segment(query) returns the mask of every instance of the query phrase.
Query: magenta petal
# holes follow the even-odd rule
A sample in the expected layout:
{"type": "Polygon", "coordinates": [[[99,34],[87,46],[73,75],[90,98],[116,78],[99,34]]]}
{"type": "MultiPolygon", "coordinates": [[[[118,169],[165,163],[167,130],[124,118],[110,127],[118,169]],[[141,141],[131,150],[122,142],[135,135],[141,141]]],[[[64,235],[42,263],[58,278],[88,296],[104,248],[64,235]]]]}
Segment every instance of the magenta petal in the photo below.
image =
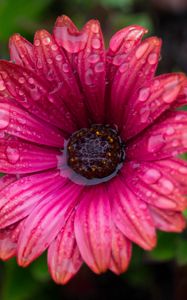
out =
{"type": "Polygon", "coordinates": [[[16,175],[4,175],[4,176],[0,178],[0,192],[10,184],[14,182],[18,179],[16,175]]]}
{"type": "Polygon", "coordinates": [[[25,222],[18,241],[18,263],[22,266],[26,266],[39,256],[43,252],[46,250],[51,243],[56,237],[65,224],[68,218],[75,206],[78,200],[79,195],[83,187],[70,183],[67,186],[56,189],[41,202],[36,206],[28,217],[25,222]]]}
{"type": "Polygon", "coordinates": [[[83,259],[92,270],[96,273],[101,273],[105,271],[109,267],[111,251],[111,211],[108,196],[103,186],[99,186],[92,188],[88,189],[83,197],[79,206],[76,213],[75,220],[75,234],[77,242],[81,255],[83,259]]]}
{"type": "Polygon", "coordinates": [[[59,102],[67,107],[70,114],[74,116],[74,122],[79,124],[80,127],[84,127],[88,125],[83,101],[83,97],[80,91],[72,69],[70,64],[62,49],[58,45],[55,41],[53,37],[46,30],[41,30],[36,32],[34,42],[34,51],[36,59],[36,64],[37,72],[42,78],[46,78],[51,89],[50,93],[54,98],[55,94],[59,102]]]}
{"type": "Polygon", "coordinates": [[[15,62],[18,65],[20,65],[29,69],[34,70],[35,68],[34,62],[34,58],[33,47],[31,43],[18,34],[15,34],[10,38],[9,43],[10,55],[11,61],[15,62]]]}
{"type": "Polygon", "coordinates": [[[128,58],[128,61],[121,65],[117,71],[113,81],[111,93],[111,97],[110,114],[113,122],[121,129],[123,120],[127,118],[128,114],[128,104],[133,93],[148,81],[149,81],[153,78],[158,62],[160,50],[161,43],[159,39],[153,37],[145,40],[140,44],[128,58]],[[149,59],[153,57],[155,59],[149,59]]]}
{"type": "Polygon", "coordinates": [[[186,221],[184,217],[180,212],[176,212],[171,210],[164,210],[151,206],[149,206],[150,212],[151,214],[156,227],[157,228],[163,231],[170,232],[179,232],[183,231],[186,226],[186,221]]]}
{"type": "Polygon", "coordinates": [[[0,230],[0,259],[5,260],[9,259],[14,256],[16,255],[17,249],[17,243],[20,232],[23,225],[24,220],[20,222],[19,222],[8,227],[2,230],[0,230]]]}
{"type": "Polygon", "coordinates": [[[105,107],[104,99],[105,93],[106,70],[105,59],[105,51],[103,38],[99,23],[94,20],[92,20],[87,23],[82,30],[82,33],[86,34],[87,38],[86,45],[84,49],[78,53],[77,70],[86,99],[87,106],[92,118],[93,122],[98,123],[103,123],[104,119],[105,107]]]}
{"type": "Polygon", "coordinates": [[[125,272],[128,267],[131,257],[132,244],[117,227],[113,224],[112,237],[112,248],[111,259],[109,269],[115,273],[118,274],[125,272]]]}
{"type": "Polygon", "coordinates": [[[0,160],[0,172],[12,174],[19,173],[19,174],[24,173],[30,173],[44,170],[57,167],[57,156],[60,155],[60,151],[59,151],[45,147],[39,146],[34,145],[15,137],[8,137],[0,140],[0,151],[1,155],[0,160]]]}
{"type": "Polygon", "coordinates": [[[53,195],[55,189],[61,189],[64,184],[66,183],[66,179],[60,176],[59,172],[53,171],[48,171],[48,172],[36,174],[19,178],[14,182],[5,187],[0,193],[0,200],[1,198],[0,207],[0,228],[4,228],[16,222],[25,217],[32,211],[34,206],[52,195],[53,195]]]}
{"type": "Polygon", "coordinates": [[[0,117],[1,115],[0,124],[0,132],[1,130],[5,133],[11,134],[11,135],[19,137],[25,140],[40,144],[56,147],[61,147],[62,149],[64,144],[64,140],[60,132],[56,129],[51,127],[42,121],[38,120],[31,115],[25,111],[13,105],[5,103],[0,103],[0,117]]]}
{"type": "Polygon", "coordinates": [[[147,205],[129,189],[125,182],[122,182],[123,178],[119,176],[112,181],[109,186],[109,192],[111,196],[111,200],[112,214],[114,222],[121,232],[130,240],[136,243],[145,249],[150,250],[155,246],[156,242],[156,236],[154,224],[148,209],[147,205]]]}
{"type": "Polygon", "coordinates": [[[182,89],[185,77],[183,74],[176,74],[172,73],[174,74],[163,75],[156,77],[152,81],[147,83],[134,93],[131,97],[129,101],[128,109],[128,113],[123,121],[123,129],[121,133],[122,138],[126,140],[134,136],[150,125],[157,118],[166,110],[170,108],[171,104],[177,102],[178,97],[182,89]]]}
{"type": "Polygon", "coordinates": [[[0,79],[1,77],[3,87],[1,89],[0,94],[0,98],[13,99],[12,101],[16,101],[27,110],[31,113],[45,121],[62,129],[68,133],[72,133],[72,132],[77,129],[67,109],[58,97],[53,93],[55,92],[51,93],[50,89],[45,80],[45,78],[39,77],[35,73],[30,70],[9,62],[5,61],[0,61],[0,79]]]}
{"type": "Polygon", "coordinates": [[[127,145],[126,153],[128,159],[133,160],[149,160],[153,160],[162,159],[178,155],[187,151],[187,112],[183,111],[178,111],[176,112],[170,112],[164,115],[162,120],[161,120],[150,127],[147,130],[144,134],[140,135],[127,145]]]}
{"type": "Polygon", "coordinates": [[[144,201],[147,203],[162,209],[180,210],[181,211],[185,209],[187,203],[184,191],[178,180],[173,176],[175,171],[175,170],[172,166],[172,160],[165,161],[166,160],[162,160],[151,163],[149,162],[133,162],[124,164],[124,167],[120,170],[123,176],[128,185],[133,188],[133,192],[144,201]],[[168,170],[164,166],[164,161],[167,165],[168,162],[168,170]],[[161,164],[159,167],[159,163],[161,164]]]}
{"type": "Polygon", "coordinates": [[[74,212],[67,221],[61,231],[56,238],[49,247],[48,252],[48,263],[51,275],[54,281],[59,284],[64,284],[68,282],[71,278],[73,276],[77,273],[80,268],[82,264],[82,260],[77,244],[74,233],[74,212]]]}

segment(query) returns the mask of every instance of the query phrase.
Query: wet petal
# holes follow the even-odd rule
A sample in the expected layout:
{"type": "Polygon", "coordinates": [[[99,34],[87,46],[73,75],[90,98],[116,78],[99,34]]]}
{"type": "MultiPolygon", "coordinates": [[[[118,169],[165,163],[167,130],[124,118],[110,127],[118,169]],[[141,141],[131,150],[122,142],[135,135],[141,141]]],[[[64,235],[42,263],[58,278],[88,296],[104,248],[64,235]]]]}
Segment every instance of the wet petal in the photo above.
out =
{"type": "Polygon", "coordinates": [[[0,178],[0,192],[7,186],[12,183],[16,181],[17,180],[17,176],[15,175],[4,175],[4,176],[0,178]]]}
{"type": "Polygon", "coordinates": [[[50,171],[42,173],[36,174],[19,178],[14,182],[5,187],[0,193],[0,200],[1,198],[0,207],[0,228],[4,228],[16,222],[25,217],[32,211],[34,206],[53,194],[54,190],[58,188],[60,189],[67,182],[64,178],[60,176],[59,172],[53,171],[50,171]]]}
{"type": "Polygon", "coordinates": [[[57,155],[60,155],[60,151],[54,149],[50,149],[46,147],[37,146],[14,137],[7,137],[0,140],[0,151],[1,155],[0,160],[0,172],[12,174],[19,173],[19,174],[24,173],[30,173],[44,170],[57,167],[57,155]]]}
{"type": "Polygon", "coordinates": [[[45,145],[56,147],[60,147],[62,148],[64,144],[64,140],[62,136],[58,130],[49,126],[49,125],[40,120],[38,120],[31,115],[25,111],[12,104],[0,103],[0,132],[11,135],[16,136],[25,140],[40,144],[45,145]]]}
{"type": "Polygon", "coordinates": [[[149,209],[156,227],[157,228],[160,230],[168,232],[180,232],[184,230],[186,225],[186,221],[182,214],[179,212],[174,211],[170,210],[164,210],[151,206],[149,206],[149,209]]]}
{"type": "Polygon", "coordinates": [[[104,187],[99,185],[96,187],[88,189],[83,197],[79,206],[76,213],[75,220],[75,234],[77,242],[81,255],[83,259],[92,270],[96,273],[101,273],[105,271],[109,266],[111,251],[111,212],[110,207],[109,200],[104,187]]]}
{"type": "Polygon", "coordinates": [[[160,40],[155,37],[146,39],[142,42],[128,58],[128,61],[121,65],[115,75],[112,87],[111,94],[110,116],[115,124],[121,129],[123,120],[127,118],[128,114],[128,107],[132,94],[144,84],[152,79],[154,75],[157,66],[160,53],[160,48],[161,44],[160,40]],[[150,57],[154,57],[154,59],[150,60],[150,57]]]}
{"type": "Polygon", "coordinates": [[[112,214],[114,222],[120,231],[130,240],[136,243],[145,249],[150,250],[155,246],[156,242],[156,237],[154,224],[146,204],[130,190],[122,178],[119,176],[114,179],[109,186],[109,192],[111,196],[111,202],[112,214]]]}
{"type": "Polygon", "coordinates": [[[2,230],[0,230],[0,259],[5,260],[9,259],[14,256],[16,256],[17,244],[18,239],[21,229],[23,225],[24,220],[20,222],[19,222],[8,227],[2,230]]]}
{"type": "Polygon", "coordinates": [[[81,266],[83,261],[82,261],[75,237],[74,230],[74,212],[67,221],[63,228],[59,233],[57,237],[51,244],[48,250],[48,263],[51,275],[54,281],[59,284],[64,284],[68,282],[71,278],[73,276],[77,273],[81,266]]]}
{"type": "Polygon", "coordinates": [[[128,109],[128,114],[123,121],[123,127],[121,135],[123,139],[127,140],[135,135],[140,132],[147,127],[152,123],[165,111],[170,108],[173,103],[177,102],[178,96],[182,90],[185,78],[184,74],[176,74],[172,73],[174,74],[162,75],[154,78],[155,79],[143,86],[137,91],[133,94],[129,102],[128,109]]]}
{"type": "Polygon", "coordinates": [[[0,61],[0,77],[2,86],[0,90],[0,99],[9,98],[13,99],[31,113],[45,121],[60,128],[69,133],[73,132],[76,128],[67,109],[62,104],[59,98],[53,94],[50,94],[50,89],[46,82],[42,77],[38,77],[35,72],[12,63],[5,61],[0,61]]]}
{"type": "Polygon", "coordinates": [[[34,57],[33,48],[32,44],[24,38],[18,34],[14,34],[10,39],[9,42],[10,56],[11,60],[17,64],[32,70],[36,69],[35,68],[34,61],[34,57]]]}
{"type": "Polygon", "coordinates": [[[48,248],[51,243],[57,236],[60,231],[66,223],[67,220],[75,206],[82,187],[69,183],[67,187],[67,185],[63,188],[54,190],[51,194],[46,197],[44,201],[40,202],[33,210],[25,222],[22,230],[19,237],[18,244],[18,263],[22,266],[26,266],[30,263],[35,259],[48,248]]]}
{"type": "MultiPolygon", "coordinates": [[[[128,185],[133,191],[140,199],[148,204],[155,206],[162,209],[179,210],[181,211],[185,209],[187,202],[185,195],[185,191],[181,185],[177,177],[175,176],[176,172],[175,168],[172,166],[173,164],[172,160],[160,160],[162,161],[150,162],[143,162],[135,161],[128,163],[124,164],[124,166],[121,170],[121,173],[128,185]],[[164,166],[168,163],[168,167],[164,166]]],[[[182,171],[187,169],[185,167],[182,171]]],[[[184,182],[186,177],[183,178],[184,182]]]]}
{"type": "Polygon", "coordinates": [[[112,251],[110,265],[110,270],[117,274],[121,274],[121,273],[125,272],[128,267],[131,257],[132,244],[131,243],[113,223],[112,238],[112,251]]]}
{"type": "Polygon", "coordinates": [[[169,112],[162,117],[157,123],[148,128],[144,134],[140,135],[129,143],[126,149],[126,154],[129,160],[153,160],[162,159],[170,157],[174,157],[178,155],[187,151],[187,112],[178,111],[176,112],[169,112]]]}
{"type": "Polygon", "coordinates": [[[44,78],[46,78],[51,89],[50,94],[57,97],[59,101],[65,105],[68,109],[69,113],[74,117],[74,122],[79,124],[79,127],[83,127],[88,125],[84,106],[83,97],[80,91],[72,69],[70,64],[62,49],[58,45],[55,41],[52,35],[50,35],[46,30],[41,30],[36,32],[34,42],[34,51],[36,58],[37,56],[36,65],[37,73],[44,78]]]}
{"type": "Polygon", "coordinates": [[[105,105],[104,101],[105,89],[106,72],[105,57],[105,51],[103,38],[101,29],[98,21],[90,20],[84,27],[81,32],[87,34],[87,39],[85,48],[81,51],[78,54],[77,70],[86,99],[87,106],[91,116],[93,122],[97,123],[101,123],[104,121],[105,105]]]}

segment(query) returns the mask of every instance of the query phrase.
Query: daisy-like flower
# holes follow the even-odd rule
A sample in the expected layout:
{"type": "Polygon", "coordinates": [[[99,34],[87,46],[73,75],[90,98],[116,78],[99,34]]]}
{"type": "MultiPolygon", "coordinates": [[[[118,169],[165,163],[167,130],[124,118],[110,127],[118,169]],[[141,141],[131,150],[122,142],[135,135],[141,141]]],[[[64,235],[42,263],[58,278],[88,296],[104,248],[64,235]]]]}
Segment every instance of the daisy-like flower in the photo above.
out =
{"type": "Polygon", "coordinates": [[[187,150],[187,112],[175,109],[187,103],[187,85],[185,76],[180,73],[167,74],[154,77],[160,54],[161,41],[156,36],[141,40],[146,30],[139,26],[130,26],[119,31],[112,38],[106,51],[99,23],[95,20],[90,20],[80,32],[68,17],[64,16],[57,19],[52,35],[44,30],[36,31],[33,45],[16,33],[10,40],[10,52],[11,62],[0,60],[0,172],[7,174],[0,180],[0,257],[5,260],[16,255],[19,266],[26,266],[46,250],[48,254],[48,265],[52,278],[58,283],[64,284],[76,273],[84,262],[96,273],[101,273],[109,269],[118,274],[127,270],[131,255],[131,244],[135,243],[148,251],[156,245],[156,230],[179,232],[186,226],[181,212],[186,208],[187,178],[187,164],[177,156],[187,150]]]}

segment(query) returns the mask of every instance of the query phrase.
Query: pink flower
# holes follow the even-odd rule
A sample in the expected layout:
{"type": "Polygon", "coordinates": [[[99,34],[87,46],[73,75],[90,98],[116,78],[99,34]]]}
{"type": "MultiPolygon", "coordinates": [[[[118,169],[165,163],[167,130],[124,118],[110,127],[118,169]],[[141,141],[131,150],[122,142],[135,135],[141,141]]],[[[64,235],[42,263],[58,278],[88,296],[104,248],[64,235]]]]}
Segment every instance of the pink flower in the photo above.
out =
{"type": "Polygon", "coordinates": [[[7,173],[0,182],[0,257],[5,260],[17,255],[18,265],[26,266],[48,249],[48,264],[52,278],[58,283],[64,284],[76,273],[84,262],[96,273],[101,273],[109,269],[118,274],[126,270],[130,261],[132,241],[148,251],[156,245],[156,230],[180,232],[186,224],[181,212],[186,208],[187,178],[187,163],[176,157],[187,150],[187,112],[175,109],[187,103],[187,82],[184,74],[178,73],[155,76],[155,72],[159,58],[161,41],[156,36],[140,41],[147,30],[139,26],[130,26],[117,32],[110,41],[109,48],[105,50],[102,33],[98,21],[90,20],[80,32],[68,17],[63,16],[58,18],[52,35],[43,30],[36,32],[33,45],[16,33],[10,40],[10,50],[11,62],[0,60],[0,172],[7,173]]]}

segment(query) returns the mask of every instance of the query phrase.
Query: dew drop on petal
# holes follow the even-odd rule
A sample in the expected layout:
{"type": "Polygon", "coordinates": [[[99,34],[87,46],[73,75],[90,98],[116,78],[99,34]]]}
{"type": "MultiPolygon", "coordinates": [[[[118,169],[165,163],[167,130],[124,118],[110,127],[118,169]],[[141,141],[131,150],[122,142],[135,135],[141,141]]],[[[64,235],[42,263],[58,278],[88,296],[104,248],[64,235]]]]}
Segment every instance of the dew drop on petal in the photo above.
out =
{"type": "Polygon", "coordinates": [[[173,183],[169,180],[164,178],[161,178],[159,181],[160,184],[162,189],[163,190],[165,194],[170,194],[174,189],[174,187],[173,183]]]}
{"type": "Polygon", "coordinates": [[[67,63],[66,63],[62,65],[62,69],[64,73],[68,73],[69,71],[69,67],[67,63]]]}
{"type": "Polygon", "coordinates": [[[39,46],[40,44],[40,40],[38,39],[37,38],[34,42],[35,47],[36,46],[39,46]]]}
{"type": "Polygon", "coordinates": [[[161,176],[161,174],[158,170],[154,169],[150,169],[146,171],[142,178],[143,178],[144,181],[148,184],[152,184],[158,181],[161,176]]]}
{"type": "Polygon", "coordinates": [[[139,91],[139,93],[138,100],[142,102],[146,101],[150,94],[150,89],[148,88],[141,88],[139,91]]]}
{"type": "Polygon", "coordinates": [[[180,167],[179,170],[179,172],[183,174],[187,174],[187,167],[180,167]]]}
{"type": "Polygon", "coordinates": [[[148,57],[148,63],[151,65],[153,65],[157,63],[157,60],[158,58],[156,53],[151,53],[148,57]]]}
{"type": "Polygon", "coordinates": [[[128,70],[129,64],[127,63],[123,63],[119,68],[119,72],[122,73],[126,72],[128,70]]]}
{"type": "Polygon", "coordinates": [[[0,91],[4,91],[6,88],[4,84],[3,80],[0,80],[0,91]]]}
{"type": "Polygon", "coordinates": [[[124,63],[126,56],[125,54],[120,54],[122,55],[118,55],[114,56],[112,63],[117,66],[122,65],[120,64],[124,63]]]}
{"type": "Polygon", "coordinates": [[[44,45],[48,45],[51,41],[50,37],[46,37],[42,40],[44,45]]]}
{"type": "Polygon", "coordinates": [[[85,82],[87,85],[91,85],[93,82],[93,71],[90,69],[88,69],[85,75],[85,82]]]}
{"type": "Polygon", "coordinates": [[[143,43],[145,44],[140,45],[136,51],[135,55],[137,59],[140,59],[145,53],[148,48],[149,44],[147,43],[143,43]]]}
{"type": "Polygon", "coordinates": [[[52,50],[55,51],[59,48],[58,47],[56,44],[52,44],[51,47],[52,50]]]}
{"type": "Polygon", "coordinates": [[[12,164],[16,164],[20,157],[20,154],[18,149],[8,146],[6,150],[6,153],[8,161],[12,164]]]}
{"type": "Polygon", "coordinates": [[[140,110],[139,114],[140,112],[140,119],[141,123],[146,123],[150,115],[150,109],[148,107],[144,107],[141,109],[140,110]]]}
{"type": "Polygon", "coordinates": [[[6,128],[9,124],[9,112],[6,111],[2,109],[0,109],[0,129],[2,129],[6,128]]]}
{"type": "Polygon", "coordinates": [[[175,132],[174,128],[171,126],[169,126],[166,130],[166,134],[169,135],[173,135],[175,132]]]}
{"type": "Polygon", "coordinates": [[[159,150],[163,147],[165,143],[163,135],[159,134],[158,135],[152,136],[149,138],[148,143],[148,151],[150,152],[154,152],[159,150]]]}
{"type": "Polygon", "coordinates": [[[96,64],[94,70],[95,68],[95,71],[96,73],[103,72],[105,68],[105,66],[103,62],[100,62],[96,64]]]}
{"type": "Polygon", "coordinates": [[[95,49],[99,49],[101,46],[101,42],[98,38],[94,38],[92,41],[92,47],[95,49]]]}
{"type": "Polygon", "coordinates": [[[62,61],[62,54],[61,56],[60,54],[56,56],[55,59],[58,61],[62,61]]]}
{"type": "Polygon", "coordinates": [[[98,62],[100,58],[98,54],[92,54],[88,56],[88,60],[90,63],[94,63],[98,62]]]}

